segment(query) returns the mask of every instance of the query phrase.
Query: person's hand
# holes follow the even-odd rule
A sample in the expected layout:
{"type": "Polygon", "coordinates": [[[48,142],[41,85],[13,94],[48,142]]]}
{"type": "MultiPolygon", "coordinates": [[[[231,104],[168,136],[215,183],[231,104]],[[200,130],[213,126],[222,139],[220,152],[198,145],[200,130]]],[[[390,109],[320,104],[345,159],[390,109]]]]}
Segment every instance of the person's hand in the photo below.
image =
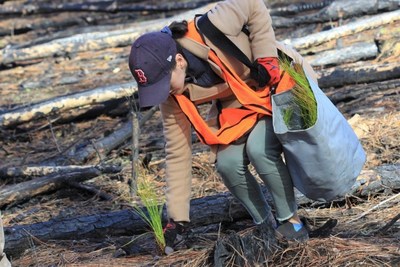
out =
{"type": "Polygon", "coordinates": [[[280,78],[280,72],[278,58],[274,57],[267,57],[265,58],[258,58],[253,64],[254,68],[252,69],[250,74],[253,79],[258,82],[259,87],[264,87],[268,85],[273,85],[279,82],[280,78]]]}

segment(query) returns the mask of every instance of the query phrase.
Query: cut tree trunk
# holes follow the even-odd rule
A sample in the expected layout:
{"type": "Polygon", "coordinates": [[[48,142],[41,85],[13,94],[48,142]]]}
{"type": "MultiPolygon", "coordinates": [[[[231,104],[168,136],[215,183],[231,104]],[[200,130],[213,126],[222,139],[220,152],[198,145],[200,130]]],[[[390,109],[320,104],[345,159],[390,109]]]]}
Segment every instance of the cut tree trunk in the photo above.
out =
{"type": "Polygon", "coordinates": [[[95,105],[102,102],[130,97],[135,93],[137,89],[133,83],[127,83],[125,84],[113,85],[106,87],[97,88],[93,90],[86,91],[64,96],[58,97],[35,104],[31,106],[20,108],[0,114],[0,126],[7,127],[13,127],[32,120],[42,118],[47,116],[61,113],[67,110],[90,105],[95,105]]]}
{"type": "MultiPolygon", "coordinates": [[[[69,154],[67,150],[65,153],[69,156],[63,156],[55,158],[50,158],[46,160],[46,163],[57,163],[62,165],[65,161],[73,162],[74,164],[83,163],[97,155],[100,161],[112,150],[118,147],[132,137],[132,120],[124,124],[117,130],[111,134],[99,140],[98,140],[87,146],[78,150],[72,154],[69,154]]],[[[153,115],[158,109],[158,106],[154,106],[140,119],[139,123],[139,127],[142,127],[153,115]]]]}
{"type": "Polygon", "coordinates": [[[366,84],[352,85],[344,87],[325,90],[328,96],[341,112],[347,116],[352,116],[356,114],[363,114],[364,117],[374,113],[388,113],[393,111],[393,107],[397,107],[398,111],[400,79],[398,79],[386,81],[366,84]]]}
{"type": "Polygon", "coordinates": [[[343,0],[335,0],[337,1],[332,1],[332,3],[318,12],[313,14],[309,14],[301,16],[298,16],[288,21],[281,26],[291,27],[296,25],[305,24],[309,24],[321,22],[326,22],[333,21],[350,18],[359,17],[368,14],[375,14],[381,11],[397,10],[400,3],[395,3],[395,1],[375,0],[371,0],[367,1],[363,0],[355,0],[351,1],[343,0]]]}
{"type": "Polygon", "coordinates": [[[0,169],[0,179],[5,179],[19,177],[28,177],[47,176],[53,174],[59,174],[77,172],[81,172],[86,173],[84,172],[88,170],[92,170],[97,167],[92,165],[90,166],[76,166],[70,165],[72,166],[38,166],[16,167],[8,167],[0,169]]]}
{"type": "Polygon", "coordinates": [[[110,166],[93,166],[88,168],[84,168],[79,170],[74,170],[70,172],[60,173],[56,173],[13,185],[6,185],[0,189],[0,208],[10,204],[14,205],[38,195],[52,191],[60,188],[70,181],[75,182],[79,182],[91,179],[100,175],[110,173],[117,173],[121,171],[122,167],[110,166]]]}
{"type": "Polygon", "coordinates": [[[10,23],[9,27],[0,27],[0,36],[16,35],[24,33],[35,30],[50,28],[59,28],[59,29],[71,27],[77,25],[83,24],[82,18],[76,17],[71,17],[67,19],[58,20],[58,17],[50,21],[48,17],[40,23],[34,22],[30,19],[21,18],[17,21],[12,21],[12,24],[10,23]]]}
{"type": "MultiPolygon", "coordinates": [[[[77,108],[86,107],[92,105],[95,107],[100,103],[104,103],[109,101],[123,99],[130,96],[136,92],[137,88],[131,83],[114,85],[54,98],[26,107],[19,108],[0,114],[0,127],[12,128],[26,122],[44,117],[57,115],[69,110],[77,108]]],[[[322,70],[320,75],[319,84],[321,88],[334,87],[339,87],[350,84],[366,83],[370,82],[395,79],[400,77],[400,68],[397,63],[388,63],[381,65],[374,65],[355,67],[350,69],[346,68],[336,67],[322,70]]],[[[71,113],[66,113],[65,117],[70,120],[75,116],[71,113]]],[[[362,55],[366,56],[365,52],[359,52],[358,56],[362,55]]],[[[325,62],[334,62],[328,58],[325,62]]],[[[81,114],[80,112],[74,115],[77,116],[81,114]]],[[[366,48],[369,50],[375,50],[372,48],[366,48]]],[[[347,54],[352,55],[352,53],[347,54]]]]}
{"type": "MultiPolygon", "coordinates": [[[[109,32],[102,32],[83,34],[79,34],[71,37],[58,39],[48,43],[42,44],[27,48],[17,49],[10,48],[1,50],[0,58],[0,64],[6,65],[15,62],[24,61],[43,58],[59,54],[80,52],[90,50],[97,50],[110,47],[123,46],[128,46],[141,34],[136,27],[131,29],[113,31],[109,32]]],[[[284,41],[298,49],[305,48],[315,45],[347,35],[353,34],[383,25],[400,19],[400,11],[389,12],[343,26],[328,31],[307,36],[306,38],[300,38],[291,40],[284,41]]],[[[140,27],[141,31],[147,31],[153,29],[158,29],[174,20],[174,17],[166,21],[165,19],[155,23],[151,23],[147,22],[140,27]]],[[[179,20],[186,19],[191,20],[194,12],[204,12],[211,7],[207,6],[179,15],[179,20]]]]}
{"type": "Polygon", "coordinates": [[[351,23],[341,26],[335,28],[330,30],[317,33],[311,34],[305,37],[284,40],[283,42],[294,47],[295,49],[299,50],[309,48],[309,47],[319,45],[325,42],[338,39],[342,37],[355,34],[387,24],[400,20],[400,10],[395,10],[397,11],[388,12],[373,16],[365,19],[361,19],[351,23]]]}
{"type": "MultiPolygon", "coordinates": [[[[166,20],[164,19],[157,22],[146,22],[136,28],[106,32],[100,32],[84,34],[80,34],[70,37],[58,39],[48,43],[42,44],[27,48],[17,49],[9,48],[1,50],[0,59],[0,65],[5,65],[22,61],[34,60],[61,54],[70,53],[74,53],[91,50],[99,50],[111,47],[122,46],[128,46],[143,32],[158,29],[172,21],[185,19],[189,20],[193,18],[193,14],[204,13],[213,5],[211,4],[173,17],[166,20]],[[142,29],[140,31],[136,30],[138,28],[142,29]]],[[[336,28],[332,30],[307,36],[306,38],[300,38],[292,40],[286,40],[286,42],[298,49],[305,48],[315,45],[347,35],[353,34],[398,20],[400,16],[400,11],[389,12],[336,28]]],[[[283,24],[287,25],[290,24],[286,18],[283,24]]],[[[298,21],[293,23],[298,26],[298,21]]]]}
{"type": "Polygon", "coordinates": [[[318,83],[321,88],[337,87],[341,87],[346,85],[355,84],[367,83],[381,81],[390,80],[400,78],[400,65],[396,62],[391,63],[386,63],[373,65],[363,66],[354,66],[350,68],[334,67],[335,68],[324,69],[320,71],[320,78],[318,79],[318,83]]]}
{"type": "Polygon", "coordinates": [[[372,170],[367,170],[362,172],[353,186],[351,192],[348,194],[352,194],[356,196],[368,196],[372,194],[384,191],[391,192],[400,189],[400,164],[395,164],[393,165],[382,165],[377,167],[372,170]]]}
{"type": "MultiPolygon", "coordinates": [[[[107,236],[127,236],[141,234],[148,231],[148,227],[141,217],[131,210],[122,210],[115,212],[70,218],[58,219],[53,219],[46,222],[37,223],[29,225],[16,225],[5,228],[6,240],[6,253],[12,255],[17,256],[25,249],[36,239],[42,242],[49,240],[64,240],[73,239],[77,237],[84,238],[104,238],[107,236]]],[[[192,200],[190,213],[191,221],[191,227],[196,227],[223,222],[231,222],[246,219],[250,219],[250,216],[243,206],[233,198],[231,194],[227,192],[192,200]]],[[[349,195],[361,196],[365,196],[391,189],[397,191],[400,187],[400,165],[385,165],[372,170],[363,172],[354,186],[349,195]]],[[[298,194],[296,197],[300,205],[306,206],[316,203],[298,194]]],[[[268,202],[271,203],[271,198],[265,190],[264,191],[268,202]]],[[[273,226],[273,215],[271,214],[268,219],[273,226]]],[[[166,221],[166,212],[164,208],[163,215],[163,220],[166,221]]],[[[330,207],[329,202],[326,206],[330,207]]]]}
{"type": "MultiPolygon", "coordinates": [[[[139,215],[132,210],[122,210],[116,212],[71,218],[63,219],[53,219],[45,222],[28,225],[17,225],[5,228],[6,246],[5,250],[8,255],[15,257],[21,254],[24,250],[30,246],[32,241],[39,240],[43,242],[47,240],[64,240],[80,238],[104,238],[107,236],[127,236],[139,234],[149,231],[148,226],[139,215]]],[[[200,199],[195,199],[191,201],[191,227],[206,225],[223,222],[230,222],[249,218],[249,215],[239,202],[238,202],[228,193],[221,193],[214,196],[205,197],[200,199]]],[[[163,217],[166,221],[166,212],[164,208],[163,217]]]]}
{"type": "Polygon", "coordinates": [[[311,57],[306,57],[306,60],[313,66],[327,66],[340,65],[340,64],[356,62],[360,60],[365,60],[369,59],[376,58],[378,54],[378,48],[375,43],[358,43],[344,48],[326,51],[317,54],[311,57]]]}
{"type": "Polygon", "coordinates": [[[399,90],[397,86],[396,88],[388,89],[382,92],[378,92],[375,94],[372,93],[368,94],[368,97],[364,97],[348,101],[346,103],[342,102],[338,103],[337,106],[340,111],[344,113],[348,116],[352,116],[358,114],[363,114],[364,117],[374,114],[374,116],[381,114],[388,114],[399,111],[399,90]]]}
{"type": "Polygon", "coordinates": [[[140,34],[136,28],[130,29],[109,32],[84,33],[75,35],[71,37],[62,38],[54,40],[48,43],[40,44],[30,47],[18,49],[10,48],[6,48],[1,51],[0,58],[0,65],[7,65],[11,63],[15,63],[17,64],[24,61],[36,60],[58,55],[63,55],[66,53],[74,53],[91,50],[91,51],[98,50],[102,50],[106,48],[121,46],[127,46],[133,42],[140,34]]]}
{"type": "Polygon", "coordinates": [[[157,4],[158,5],[144,4],[132,4],[132,1],[123,1],[119,0],[117,1],[95,1],[88,3],[40,3],[25,5],[27,4],[0,7],[0,15],[22,15],[51,13],[68,12],[83,12],[85,11],[96,12],[162,12],[180,10],[193,9],[211,2],[211,0],[207,1],[173,2],[157,4]],[[123,6],[124,2],[129,4],[123,6]]]}
{"type": "Polygon", "coordinates": [[[32,130],[39,130],[43,129],[57,125],[70,123],[74,121],[91,120],[96,118],[102,115],[106,115],[113,118],[118,117],[124,117],[128,114],[129,110],[129,102],[127,98],[120,98],[106,101],[101,103],[89,104],[85,106],[81,107],[77,107],[73,109],[66,110],[60,113],[57,111],[52,111],[52,113],[47,115],[43,118],[39,118],[30,120],[25,123],[16,125],[4,128],[17,129],[22,132],[28,132],[32,130]]]}
{"type": "Polygon", "coordinates": [[[208,10],[213,4],[203,7],[191,10],[179,15],[171,17],[167,19],[162,19],[149,22],[144,22],[137,24],[132,28],[107,32],[98,32],[82,34],[78,34],[70,37],[58,39],[47,43],[21,49],[5,48],[0,51],[0,65],[7,65],[11,63],[17,63],[23,61],[35,60],[67,53],[74,53],[86,51],[102,50],[102,49],[121,46],[128,46],[132,44],[134,40],[142,34],[142,33],[154,30],[158,30],[175,20],[191,20],[197,13],[203,13],[208,10]]]}
{"type": "MultiPolygon", "coordinates": [[[[288,5],[284,6],[276,7],[272,7],[270,10],[270,15],[273,16],[279,16],[292,15],[300,13],[306,11],[321,9],[331,4],[335,0],[323,0],[325,1],[321,1],[314,3],[289,3],[288,5]]],[[[266,2],[265,0],[266,4],[268,4],[267,0],[266,2]]]]}
{"type": "Polygon", "coordinates": [[[349,85],[344,87],[329,89],[324,90],[325,93],[332,102],[336,105],[341,102],[346,103],[356,100],[362,101],[363,99],[367,99],[372,96],[376,96],[381,97],[394,91],[400,87],[400,79],[395,79],[393,80],[388,80],[379,82],[364,84],[349,85]]]}

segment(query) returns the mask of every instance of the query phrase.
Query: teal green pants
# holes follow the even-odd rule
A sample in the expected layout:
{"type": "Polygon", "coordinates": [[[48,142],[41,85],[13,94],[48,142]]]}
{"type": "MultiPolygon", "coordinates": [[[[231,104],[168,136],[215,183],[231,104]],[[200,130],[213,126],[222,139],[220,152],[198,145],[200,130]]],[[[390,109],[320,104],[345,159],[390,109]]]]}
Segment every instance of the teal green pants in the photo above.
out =
{"type": "Polygon", "coordinates": [[[271,117],[266,116],[259,120],[249,135],[246,141],[240,144],[222,145],[219,147],[217,155],[217,169],[227,187],[234,196],[241,202],[251,215],[255,223],[261,223],[268,217],[269,211],[269,207],[262,192],[259,184],[253,175],[249,172],[249,164],[252,164],[260,178],[264,182],[272,196],[275,206],[277,220],[282,221],[286,220],[293,216],[297,209],[297,205],[295,200],[292,180],[284,163],[281,156],[282,151],[282,147],[273,130],[271,117]]]}

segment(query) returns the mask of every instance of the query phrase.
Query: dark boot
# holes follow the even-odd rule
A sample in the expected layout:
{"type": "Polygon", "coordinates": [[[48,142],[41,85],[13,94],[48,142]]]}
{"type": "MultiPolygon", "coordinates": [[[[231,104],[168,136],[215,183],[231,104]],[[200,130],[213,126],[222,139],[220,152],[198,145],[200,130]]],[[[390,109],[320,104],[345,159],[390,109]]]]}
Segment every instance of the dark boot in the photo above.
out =
{"type": "Polygon", "coordinates": [[[302,223],[298,224],[292,223],[288,221],[285,221],[276,228],[276,234],[278,239],[284,239],[290,241],[306,242],[309,238],[309,235],[307,230],[304,224],[302,223]]]}

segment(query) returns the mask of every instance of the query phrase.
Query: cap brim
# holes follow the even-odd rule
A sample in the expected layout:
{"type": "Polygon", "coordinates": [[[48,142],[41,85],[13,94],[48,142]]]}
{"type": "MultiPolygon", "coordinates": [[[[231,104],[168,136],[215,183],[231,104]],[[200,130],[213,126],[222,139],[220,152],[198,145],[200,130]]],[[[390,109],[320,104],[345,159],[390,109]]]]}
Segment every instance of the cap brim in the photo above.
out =
{"type": "Polygon", "coordinates": [[[159,105],[167,99],[169,95],[170,87],[171,74],[168,74],[156,83],[150,85],[142,86],[139,85],[138,87],[139,103],[140,107],[146,107],[159,105]]]}

